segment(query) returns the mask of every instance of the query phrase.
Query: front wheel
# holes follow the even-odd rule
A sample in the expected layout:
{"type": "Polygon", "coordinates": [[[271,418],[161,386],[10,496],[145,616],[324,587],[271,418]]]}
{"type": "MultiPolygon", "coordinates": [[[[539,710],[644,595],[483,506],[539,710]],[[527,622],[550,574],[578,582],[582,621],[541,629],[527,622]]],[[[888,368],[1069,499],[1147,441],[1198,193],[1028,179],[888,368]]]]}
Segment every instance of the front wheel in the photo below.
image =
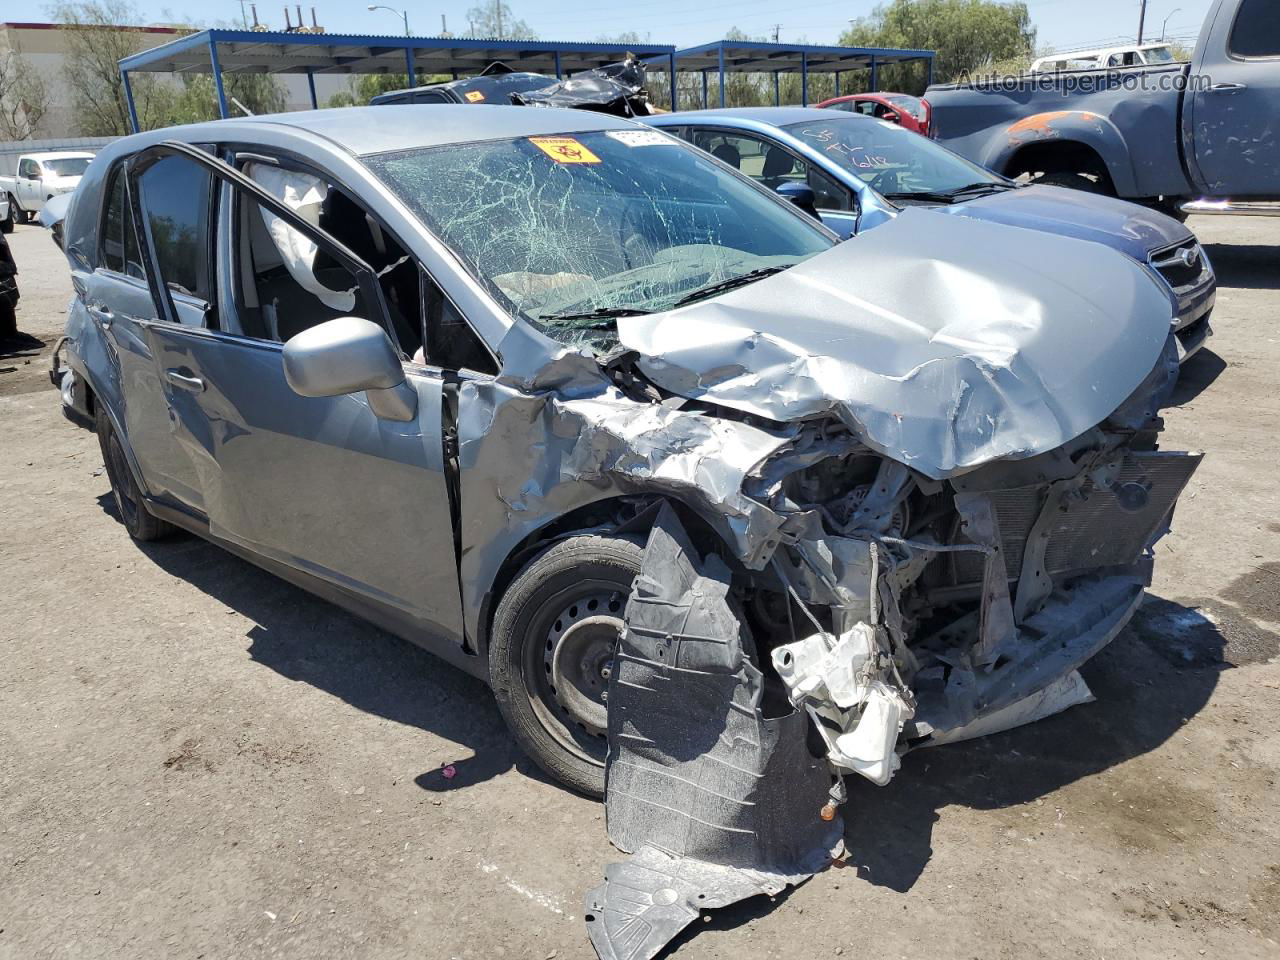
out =
{"type": "Polygon", "coordinates": [[[572,537],[552,545],[528,564],[507,589],[496,612],[489,652],[490,678],[500,710],[520,746],[544,771],[574,789],[597,798],[604,794],[604,765],[607,752],[607,686],[623,624],[624,607],[643,555],[643,547],[633,539],[592,535],[572,537]]]}

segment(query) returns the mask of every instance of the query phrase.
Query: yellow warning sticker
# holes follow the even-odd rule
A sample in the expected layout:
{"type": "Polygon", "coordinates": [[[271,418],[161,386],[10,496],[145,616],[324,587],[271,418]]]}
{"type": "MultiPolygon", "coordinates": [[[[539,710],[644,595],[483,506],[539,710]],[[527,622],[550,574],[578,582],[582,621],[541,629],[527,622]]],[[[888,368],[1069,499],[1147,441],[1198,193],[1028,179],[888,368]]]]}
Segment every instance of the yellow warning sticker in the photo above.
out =
{"type": "Polygon", "coordinates": [[[485,94],[481,91],[476,90],[467,92],[463,95],[466,101],[472,103],[480,102],[485,100],[485,94]]]}
{"type": "Polygon", "coordinates": [[[601,163],[600,158],[575,139],[570,137],[559,137],[541,136],[539,137],[530,137],[529,141],[558,163],[585,163],[590,164],[601,163]]]}

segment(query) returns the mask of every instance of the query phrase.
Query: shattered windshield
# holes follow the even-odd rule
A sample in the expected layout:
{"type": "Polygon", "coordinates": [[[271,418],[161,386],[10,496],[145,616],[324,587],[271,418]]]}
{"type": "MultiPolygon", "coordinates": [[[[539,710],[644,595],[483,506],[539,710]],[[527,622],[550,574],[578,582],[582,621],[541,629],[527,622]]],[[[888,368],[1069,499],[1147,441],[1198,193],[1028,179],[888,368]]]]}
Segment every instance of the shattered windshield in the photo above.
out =
{"type": "Polygon", "coordinates": [[[783,128],[861,179],[878,192],[887,196],[919,193],[940,194],[980,183],[1003,184],[1003,180],[983,168],[956,155],[919,134],[894,124],[850,117],[833,116],[830,120],[812,121],[788,125],[783,128]]]}
{"type": "Polygon", "coordinates": [[[831,247],[833,239],[803,215],[725,170],[706,156],[655,130],[610,130],[562,136],[529,137],[420,149],[380,155],[364,161],[440,237],[513,315],[525,317],[559,341],[606,350],[616,343],[616,317],[669,309],[683,301],[710,296],[790,266],[831,247]]]}

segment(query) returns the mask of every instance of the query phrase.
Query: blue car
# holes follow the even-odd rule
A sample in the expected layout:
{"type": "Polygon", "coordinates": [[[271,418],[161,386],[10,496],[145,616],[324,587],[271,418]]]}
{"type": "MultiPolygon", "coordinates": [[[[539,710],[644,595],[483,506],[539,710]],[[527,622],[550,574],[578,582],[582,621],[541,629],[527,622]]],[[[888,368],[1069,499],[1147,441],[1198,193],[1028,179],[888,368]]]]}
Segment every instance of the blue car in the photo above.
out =
{"type": "Polygon", "coordinates": [[[764,107],[687,111],[642,118],[648,123],[697,146],[770,189],[781,192],[843,237],[864,233],[894,218],[907,206],[927,206],[947,214],[1001,223],[1103,243],[1149,266],[1162,277],[1176,306],[1175,327],[1182,361],[1198,350],[1210,334],[1209,320],[1216,297],[1216,277],[1201,246],[1186,225],[1155,210],[1118,199],[1060,187],[1021,184],[998,175],[901,126],[861,115],[798,107],[764,107]]]}

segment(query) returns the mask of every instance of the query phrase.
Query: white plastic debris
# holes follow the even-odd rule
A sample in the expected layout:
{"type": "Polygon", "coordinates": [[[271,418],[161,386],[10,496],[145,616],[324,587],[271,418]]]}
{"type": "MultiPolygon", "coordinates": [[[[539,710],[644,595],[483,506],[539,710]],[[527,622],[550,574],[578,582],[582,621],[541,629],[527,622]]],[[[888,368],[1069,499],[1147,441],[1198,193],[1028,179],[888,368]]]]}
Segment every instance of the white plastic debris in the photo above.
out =
{"type": "Polygon", "coordinates": [[[792,704],[807,707],[827,746],[829,760],[835,767],[862,775],[877,785],[886,785],[900,764],[895,747],[904,722],[912,716],[913,708],[887,681],[887,659],[880,656],[882,649],[874,626],[859,620],[833,643],[822,633],[777,648],[771,653],[774,666],[786,686],[792,704]]]}

